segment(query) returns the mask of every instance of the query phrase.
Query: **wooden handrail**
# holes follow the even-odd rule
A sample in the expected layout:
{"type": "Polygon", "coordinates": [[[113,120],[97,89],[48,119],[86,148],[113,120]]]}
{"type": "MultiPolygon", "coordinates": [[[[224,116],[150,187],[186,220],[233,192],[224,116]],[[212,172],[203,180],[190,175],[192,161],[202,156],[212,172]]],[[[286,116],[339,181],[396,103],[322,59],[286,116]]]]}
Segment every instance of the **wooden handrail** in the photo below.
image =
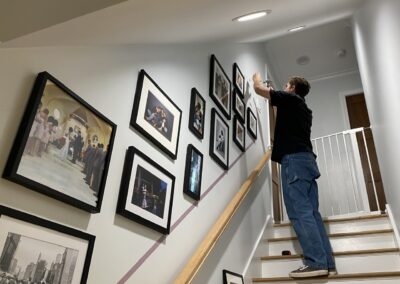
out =
{"type": "Polygon", "coordinates": [[[272,150],[268,150],[259,162],[254,170],[250,174],[239,190],[227,206],[221,215],[212,227],[195,252],[184,268],[175,280],[173,284],[187,284],[191,282],[205,260],[217,242],[235,213],[251,188],[256,179],[270,158],[272,150]]]}

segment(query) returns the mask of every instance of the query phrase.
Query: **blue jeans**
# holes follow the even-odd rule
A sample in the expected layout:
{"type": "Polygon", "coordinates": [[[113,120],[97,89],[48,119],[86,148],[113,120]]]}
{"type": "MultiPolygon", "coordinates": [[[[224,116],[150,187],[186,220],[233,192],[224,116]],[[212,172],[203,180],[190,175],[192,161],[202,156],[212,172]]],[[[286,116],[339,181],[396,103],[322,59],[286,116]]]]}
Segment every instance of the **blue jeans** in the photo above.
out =
{"type": "Polygon", "coordinates": [[[325,230],[321,216],[318,210],[319,205],[318,198],[318,188],[316,180],[320,175],[313,153],[307,152],[290,154],[285,155],[281,162],[281,171],[283,194],[287,213],[296,233],[304,254],[304,264],[314,268],[335,268],[330,242],[325,230]]]}

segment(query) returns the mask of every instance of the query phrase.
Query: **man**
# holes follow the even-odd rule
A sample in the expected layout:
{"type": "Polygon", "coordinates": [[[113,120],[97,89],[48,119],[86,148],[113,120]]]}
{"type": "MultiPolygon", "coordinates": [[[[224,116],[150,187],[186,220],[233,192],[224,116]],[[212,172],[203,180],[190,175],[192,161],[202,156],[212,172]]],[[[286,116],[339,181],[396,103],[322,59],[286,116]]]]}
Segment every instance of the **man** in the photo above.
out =
{"type": "Polygon", "coordinates": [[[289,277],[298,278],[312,277],[337,274],[333,258],[331,246],[325,230],[321,216],[318,210],[318,189],[316,180],[320,175],[315,159],[310,139],[312,120],[312,111],[306,106],[305,97],[309,92],[310,86],[308,81],[300,77],[292,77],[286,85],[284,91],[275,91],[270,87],[263,85],[260,73],[255,73],[253,77],[254,89],[257,94],[270,100],[272,106],[277,106],[277,117],[274,138],[274,145],[271,159],[281,164],[281,173],[283,193],[286,209],[303,251],[304,259],[304,265],[298,269],[289,273],[289,277]]]}

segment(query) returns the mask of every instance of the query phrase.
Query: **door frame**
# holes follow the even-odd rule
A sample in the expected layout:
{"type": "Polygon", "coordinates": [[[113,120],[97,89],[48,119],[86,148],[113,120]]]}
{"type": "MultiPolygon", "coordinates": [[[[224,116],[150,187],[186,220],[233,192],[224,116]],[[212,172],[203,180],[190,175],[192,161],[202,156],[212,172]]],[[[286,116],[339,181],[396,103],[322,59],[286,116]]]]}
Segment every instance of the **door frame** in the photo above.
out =
{"type": "Polygon", "coordinates": [[[365,95],[364,90],[361,88],[357,88],[359,89],[355,89],[342,92],[339,92],[339,98],[342,111],[342,116],[344,120],[344,130],[348,130],[351,129],[348,114],[348,110],[346,102],[346,97],[362,93],[364,93],[364,97],[365,95]]]}

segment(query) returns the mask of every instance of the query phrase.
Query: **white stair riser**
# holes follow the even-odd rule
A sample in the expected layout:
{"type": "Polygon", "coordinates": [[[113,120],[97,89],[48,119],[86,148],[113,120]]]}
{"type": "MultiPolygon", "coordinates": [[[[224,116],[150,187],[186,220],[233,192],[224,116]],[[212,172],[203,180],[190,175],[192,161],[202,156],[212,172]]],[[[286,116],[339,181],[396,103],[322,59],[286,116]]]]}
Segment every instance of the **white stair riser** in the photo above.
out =
{"type": "MultiPolygon", "coordinates": [[[[399,284],[400,282],[400,277],[394,277],[390,278],[374,278],[352,279],[319,279],[299,280],[295,282],[293,281],[287,281],[273,282],[271,283],[282,284],[335,284],[387,284],[399,284]]],[[[256,283],[259,284],[263,284],[261,283],[256,283]]]]}
{"type": "MultiPolygon", "coordinates": [[[[364,250],[371,249],[392,248],[396,247],[393,234],[391,232],[386,234],[366,235],[347,237],[339,237],[330,239],[332,248],[334,252],[341,251],[364,250]]],[[[268,255],[272,256],[277,255],[281,255],[282,250],[290,250],[292,254],[301,254],[302,251],[299,244],[297,240],[290,240],[288,241],[284,241],[264,243],[266,247],[266,252],[268,249],[268,255]]]]}
{"type": "MultiPolygon", "coordinates": [[[[376,272],[400,271],[400,257],[398,252],[394,252],[392,253],[388,253],[364,255],[358,255],[336,256],[335,260],[338,273],[346,274],[351,273],[365,273],[373,271],[376,272]]],[[[289,259],[285,260],[273,260],[263,261],[262,268],[262,277],[287,277],[289,272],[298,268],[303,264],[301,259],[289,259]]]]}

